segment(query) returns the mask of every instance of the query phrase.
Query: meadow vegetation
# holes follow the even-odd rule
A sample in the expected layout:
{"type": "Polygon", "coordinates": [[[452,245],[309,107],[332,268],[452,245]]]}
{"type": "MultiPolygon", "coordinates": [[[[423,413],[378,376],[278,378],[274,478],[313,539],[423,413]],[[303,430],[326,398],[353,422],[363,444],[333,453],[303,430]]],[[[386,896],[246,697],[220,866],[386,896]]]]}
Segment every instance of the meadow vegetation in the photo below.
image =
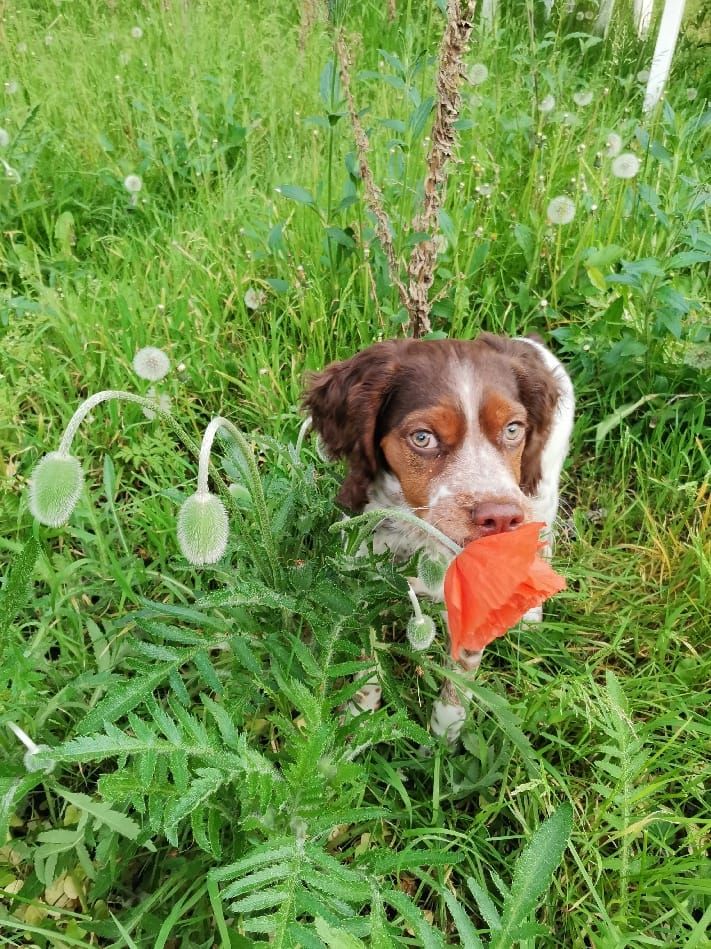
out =
{"type": "MultiPolygon", "coordinates": [[[[434,742],[425,727],[447,671],[445,638],[415,654],[402,634],[411,614],[403,571],[384,558],[355,556],[368,525],[333,531],[338,473],[308,437],[296,448],[304,374],[372,342],[406,332],[407,318],[364,197],[352,126],[335,58],[334,32],[316,3],[20,1],[0,8],[0,618],[0,936],[3,945],[152,947],[457,945],[591,947],[708,946],[711,909],[709,778],[709,461],[704,442],[711,362],[709,311],[708,71],[699,43],[704,27],[693,3],[664,103],[647,118],[640,109],[651,48],[635,38],[623,3],[607,41],[589,35],[594,3],[557,4],[546,22],[543,3],[503,3],[497,30],[472,32],[457,124],[458,143],[439,217],[431,324],[435,336],[539,332],[566,363],[578,391],[577,423],[564,479],[555,567],[569,582],[538,627],[515,630],[488,648],[461,746],[452,751],[434,742]],[[68,527],[40,528],[28,511],[26,484],[35,463],[56,446],[76,405],[101,388],[146,394],[153,384],[191,444],[126,401],[97,405],[74,439],[87,481],[68,527]],[[227,554],[217,565],[195,569],[180,556],[175,531],[177,507],[195,490],[195,443],[213,415],[227,416],[247,437],[218,442],[212,461],[226,484],[231,526],[227,554]],[[343,723],[338,709],[374,671],[383,684],[383,710],[343,723]],[[172,371],[152,384],[133,373],[134,354],[147,345],[166,351],[172,371]]],[[[421,206],[443,3],[334,4],[352,59],[351,91],[370,140],[370,164],[390,219],[395,254],[404,261],[423,236],[410,226],[421,206]]]]}

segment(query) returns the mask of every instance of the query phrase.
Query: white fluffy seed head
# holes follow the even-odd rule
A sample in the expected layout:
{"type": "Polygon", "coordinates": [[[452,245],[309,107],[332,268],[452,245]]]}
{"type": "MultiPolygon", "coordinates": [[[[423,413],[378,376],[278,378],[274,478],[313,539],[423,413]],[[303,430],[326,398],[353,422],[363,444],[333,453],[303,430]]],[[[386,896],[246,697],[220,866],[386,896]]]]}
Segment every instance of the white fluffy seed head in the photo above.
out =
{"type": "Polygon", "coordinates": [[[167,374],[170,368],[170,359],[163,350],[150,346],[141,349],[135,354],[132,365],[135,372],[141,378],[153,382],[159,381],[167,374]]]}
{"type": "Polygon", "coordinates": [[[141,177],[135,174],[130,174],[125,177],[123,184],[126,190],[132,194],[136,194],[141,191],[143,184],[141,177]]]}
{"type": "Polygon", "coordinates": [[[548,205],[547,210],[547,218],[550,223],[558,226],[570,223],[574,219],[576,210],[574,202],[566,196],[562,195],[552,199],[548,205]]]}
{"type": "Polygon", "coordinates": [[[201,566],[215,563],[224,555],[229,535],[229,521],[225,507],[220,498],[208,492],[196,492],[183,503],[178,514],[177,523],[177,536],[181,551],[188,562],[195,566],[201,566]]]}
{"type": "Polygon", "coordinates": [[[5,148],[9,145],[10,141],[10,136],[6,129],[0,127],[0,148],[5,148]]]}
{"type": "Polygon", "coordinates": [[[44,525],[51,527],[58,527],[67,523],[80,497],[84,479],[81,465],[76,457],[55,452],[50,452],[41,459],[32,473],[29,483],[29,507],[34,518],[44,525]]]}
{"type": "Polygon", "coordinates": [[[141,27],[137,25],[130,29],[130,34],[132,38],[137,40],[143,38],[143,31],[141,27]]]}
{"type": "Polygon", "coordinates": [[[164,393],[159,393],[155,388],[151,386],[145,396],[155,404],[155,409],[144,407],[142,410],[145,417],[150,420],[154,420],[158,412],[162,414],[170,414],[171,410],[171,400],[170,396],[164,393]]]}
{"type": "Polygon", "coordinates": [[[264,291],[250,287],[246,290],[243,298],[246,307],[253,311],[259,310],[266,302],[267,297],[264,291]]]}
{"type": "Polygon", "coordinates": [[[554,96],[550,95],[547,95],[540,101],[538,107],[540,112],[544,113],[548,113],[552,111],[555,107],[556,102],[554,96]]]}
{"type": "Polygon", "coordinates": [[[487,80],[489,73],[488,68],[482,63],[476,63],[471,66],[466,77],[471,85],[478,85],[483,83],[487,80]]]}
{"type": "Polygon", "coordinates": [[[629,152],[618,155],[613,161],[611,165],[611,169],[614,176],[621,179],[633,179],[637,174],[641,166],[641,160],[634,154],[629,152]]]}
{"type": "Polygon", "coordinates": [[[421,651],[428,648],[432,643],[436,634],[436,629],[435,624],[430,616],[424,614],[420,617],[412,616],[407,626],[406,632],[407,638],[414,651],[421,651]]]}
{"type": "Polygon", "coordinates": [[[591,104],[593,100],[593,95],[592,91],[586,90],[573,93],[573,102],[580,107],[585,107],[591,104]]]}
{"type": "Polygon", "coordinates": [[[610,132],[607,137],[606,142],[606,157],[613,158],[619,155],[622,150],[623,142],[621,136],[614,132],[610,132]]]}

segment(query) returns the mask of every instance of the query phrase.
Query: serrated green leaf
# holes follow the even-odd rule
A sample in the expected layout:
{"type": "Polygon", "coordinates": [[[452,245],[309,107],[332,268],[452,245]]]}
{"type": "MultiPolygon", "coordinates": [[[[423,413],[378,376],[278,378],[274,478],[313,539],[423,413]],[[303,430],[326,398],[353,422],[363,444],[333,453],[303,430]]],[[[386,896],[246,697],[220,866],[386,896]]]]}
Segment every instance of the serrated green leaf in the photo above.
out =
{"type": "Polygon", "coordinates": [[[383,900],[395,909],[403,918],[414,932],[423,949],[440,949],[444,944],[443,936],[428,923],[418,906],[403,892],[388,889],[383,892],[383,900]]]}
{"type": "Polygon", "coordinates": [[[337,928],[330,925],[321,917],[317,917],[315,921],[315,927],[316,931],[325,944],[330,949],[365,949],[365,944],[359,939],[341,928],[337,928]]]}
{"type": "Polygon", "coordinates": [[[197,778],[193,778],[184,793],[170,801],[165,812],[164,827],[167,838],[173,845],[177,847],[177,838],[176,829],[179,823],[196,809],[209,801],[228,779],[223,773],[213,768],[202,768],[197,770],[197,778]]]}
{"type": "Polygon", "coordinates": [[[288,890],[272,889],[268,889],[253,893],[231,904],[230,908],[233,912],[240,913],[250,913],[280,906],[291,896],[288,890]]]}
{"type": "Polygon", "coordinates": [[[272,883],[278,880],[282,880],[290,875],[292,871],[290,864],[286,863],[276,863],[276,864],[248,874],[231,884],[222,891],[222,899],[226,901],[250,892],[258,888],[262,888],[265,884],[272,883]]]}
{"type": "Polygon", "coordinates": [[[249,855],[226,866],[212,869],[209,874],[211,879],[219,882],[240,877],[248,871],[294,857],[296,850],[296,844],[293,837],[283,837],[271,840],[267,843],[254,848],[249,855]]]}
{"type": "Polygon", "coordinates": [[[484,945],[481,940],[464,908],[459,902],[451,891],[446,886],[438,889],[446,904],[461,940],[460,944],[468,949],[484,949],[484,945]]]}
{"type": "Polygon", "coordinates": [[[297,609],[296,600],[292,597],[272,589],[257,580],[241,580],[233,581],[229,589],[218,591],[201,598],[195,602],[197,607],[246,606],[259,606],[277,610],[285,609],[294,613],[297,609]]]}
{"type": "Polygon", "coordinates": [[[178,665],[177,661],[173,663],[164,663],[142,675],[137,675],[114,686],[109,693],[85,717],[78,725],[77,732],[81,735],[85,735],[100,728],[106,723],[112,723],[149,698],[156,687],[168,678],[178,665]]]}
{"type": "Polygon", "coordinates": [[[486,888],[472,877],[467,877],[467,885],[471,892],[477,904],[480,914],[492,931],[500,929],[501,925],[501,921],[499,913],[490,896],[486,888]]]}
{"type": "Polygon", "coordinates": [[[510,893],[505,900],[501,916],[501,928],[494,934],[489,949],[510,949],[514,939],[514,933],[525,923],[528,916],[534,910],[539,899],[551,882],[552,875],[560,862],[572,829],[572,807],[567,803],[560,806],[536,831],[516,862],[510,893]]]}
{"type": "Polygon", "coordinates": [[[70,791],[62,786],[55,785],[54,790],[66,800],[82,811],[87,813],[110,829],[131,840],[135,840],[140,832],[140,826],[133,820],[124,814],[114,810],[106,803],[97,801],[82,793],[70,791]]]}
{"type": "MultiPolygon", "coordinates": [[[[0,633],[4,634],[30,596],[30,581],[40,550],[39,543],[34,537],[30,537],[22,549],[16,556],[7,573],[0,595],[0,633]]],[[[4,635],[0,639],[0,646],[6,641],[4,635]]]]}

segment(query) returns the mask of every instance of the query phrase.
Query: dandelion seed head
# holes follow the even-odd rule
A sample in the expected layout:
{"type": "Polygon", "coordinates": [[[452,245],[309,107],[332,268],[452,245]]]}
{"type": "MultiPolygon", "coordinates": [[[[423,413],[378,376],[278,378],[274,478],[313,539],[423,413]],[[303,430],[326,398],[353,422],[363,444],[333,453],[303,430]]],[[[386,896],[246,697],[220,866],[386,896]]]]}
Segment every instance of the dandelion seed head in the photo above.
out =
{"type": "Polygon", "coordinates": [[[150,387],[145,396],[155,404],[155,410],[144,406],[142,410],[145,417],[151,421],[155,419],[158,412],[162,414],[170,414],[171,410],[171,399],[169,395],[165,393],[159,393],[154,387],[150,387]]]}
{"type": "Polygon", "coordinates": [[[34,519],[49,527],[58,527],[67,523],[80,497],[84,478],[80,462],[76,457],[58,452],[50,452],[42,458],[32,472],[29,483],[29,507],[34,519]]]}
{"type": "Polygon", "coordinates": [[[711,345],[708,343],[690,344],[685,351],[683,358],[683,362],[687,365],[698,370],[705,371],[711,369],[711,345]]]}
{"type": "Polygon", "coordinates": [[[266,303],[266,293],[262,290],[251,287],[246,290],[243,298],[245,306],[252,311],[257,311],[266,303]]]}
{"type": "Polygon", "coordinates": [[[568,197],[563,194],[552,199],[549,203],[547,209],[547,218],[550,223],[558,226],[570,223],[574,219],[576,210],[574,202],[568,197]]]}
{"type": "Polygon", "coordinates": [[[54,37],[52,34],[49,33],[44,36],[44,42],[45,46],[49,47],[50,46],[54,43],[54,37]]]}
{"type": "Polygon", "coordinates": [[[622,151],[623,143],[621,136],[614,132],[610,132],[607,137],[606,142],[606,148],[605,153],[608,158],[613,158],[619,155],[622,151]]]}
{"type": "Polygon", "coordinates": [[[555,97],[552,95],[546,95],[539,103],[538,107],[540,112],[544,113],[548,113],[552,111],[555,107],[556,103],[555,97]]]}
{"type": "Polygon", "coordinates": [[[177,536],[181,551],[188,562],[195,566],[201,566],[216,563],[225,552],[229,535],[229,521],[225,507],[220,498],[208,492],[197,492],[184,501],[178,514],[177,523],[177,536]]]}
{"type": "Polygon", "coordinates": [[[688,101],[693,101],[697,98],[698,92],[697,88],[690,87],[686,89],[686,97],[688,101]]]}
{"type": "Polygon", "coordinates": [[[489,75],[488,67],[481,63],[475,63],[468,69],[467,78],[470,84],[476,86],[484,83],[487,79],[489,75]]]}
{"type": "Polygon", "coordinates": [[[433,239],[433,243],[435,251],[438,256],[443,254],[447,252],[448,246],[448,242],[446,237],[442,234],[436,234],[433,239]]]}
{"type": "Polygon", "coordinates": [[[152,382],[156,382],[165,377],[170,368],[170,361],[168,355],[162,350],[156,347],[149,346],[141,349],[135,354],[132,365],[134,370],[139,377],[152,382]]]}
{"type": "Polygon", "coordinates": [[[18,80],[9,80],[4,83],[4,88],[7,95],[15,95],[19,90],[20,86],[18,80]]]}
{"type": "Polygon", "coordinates": [[[142,190],[143,184],[141,177],[135,174],[130,174],[125,177],[123,184],[126,190],[131,194],[136,194],[142,190]]]}
{"type": "Polygon", "coordinates": [[[6,129],[0,127],[0,148],[5,148],[9,145],[10,141],[10,136],[6,129]]]}
{"type": "Polygon", "coordinates": [[[640,70],[637,74],[636,79],[641,83],[645,83],[648,81],[650,73],[649,70],[640,70]]]}
{"type": "Polygon", "coordinates": [[[130,31],[130,35],[133,39],[138,40],[143,37],[143,31],[140,26],[136,25],[136,26],[132,27],[130,31]]]}
{"type": "Polygon", "coordinates": [[[619,155],[614,159],[611,165],[612,174],[616,177],[622,179],[633,179],[638,173],[641,166],[641,161],[635,154],[628,152],[619,155]]]}
{"type": "Polygon", "coordinates": [[[28,49],[27,43],[21,40],[16,46],[16,50],[18,54],[22,55],[26,53],[28,49]]]}
{"type": "Polygon", "coordinates": [[[479,194],[484,197],[488,197],[492,195],[494,191],[494,186],[488,183],[484,183],[477,186],[475,190],[479,194]]]}
{"type": "Polygon", "coordinates": [[[593,100],[593,92],[589,90],[583,90],[573,94],[573,102],[580,107],[585,107],[591,104],[593,100]]]}

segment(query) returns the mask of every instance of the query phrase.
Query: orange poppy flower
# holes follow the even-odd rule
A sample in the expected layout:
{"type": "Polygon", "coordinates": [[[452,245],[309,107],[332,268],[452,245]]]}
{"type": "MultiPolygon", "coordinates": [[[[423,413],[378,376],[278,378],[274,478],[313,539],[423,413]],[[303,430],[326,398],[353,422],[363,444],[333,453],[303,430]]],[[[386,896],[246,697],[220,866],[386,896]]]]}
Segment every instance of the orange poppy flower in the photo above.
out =
{"type": "Polygon", "coordinates": [[[565,580],[536,554],[541,546],[540,531],[545,525],[541,523],[530,523],[511,531],[485,536],[470,543],[451,563],[445,575],[444,586],[452,657],[458,660],[461,649],[479,651],[496,638],[505,634],[525,613],[565,587],[565,580]]]}

